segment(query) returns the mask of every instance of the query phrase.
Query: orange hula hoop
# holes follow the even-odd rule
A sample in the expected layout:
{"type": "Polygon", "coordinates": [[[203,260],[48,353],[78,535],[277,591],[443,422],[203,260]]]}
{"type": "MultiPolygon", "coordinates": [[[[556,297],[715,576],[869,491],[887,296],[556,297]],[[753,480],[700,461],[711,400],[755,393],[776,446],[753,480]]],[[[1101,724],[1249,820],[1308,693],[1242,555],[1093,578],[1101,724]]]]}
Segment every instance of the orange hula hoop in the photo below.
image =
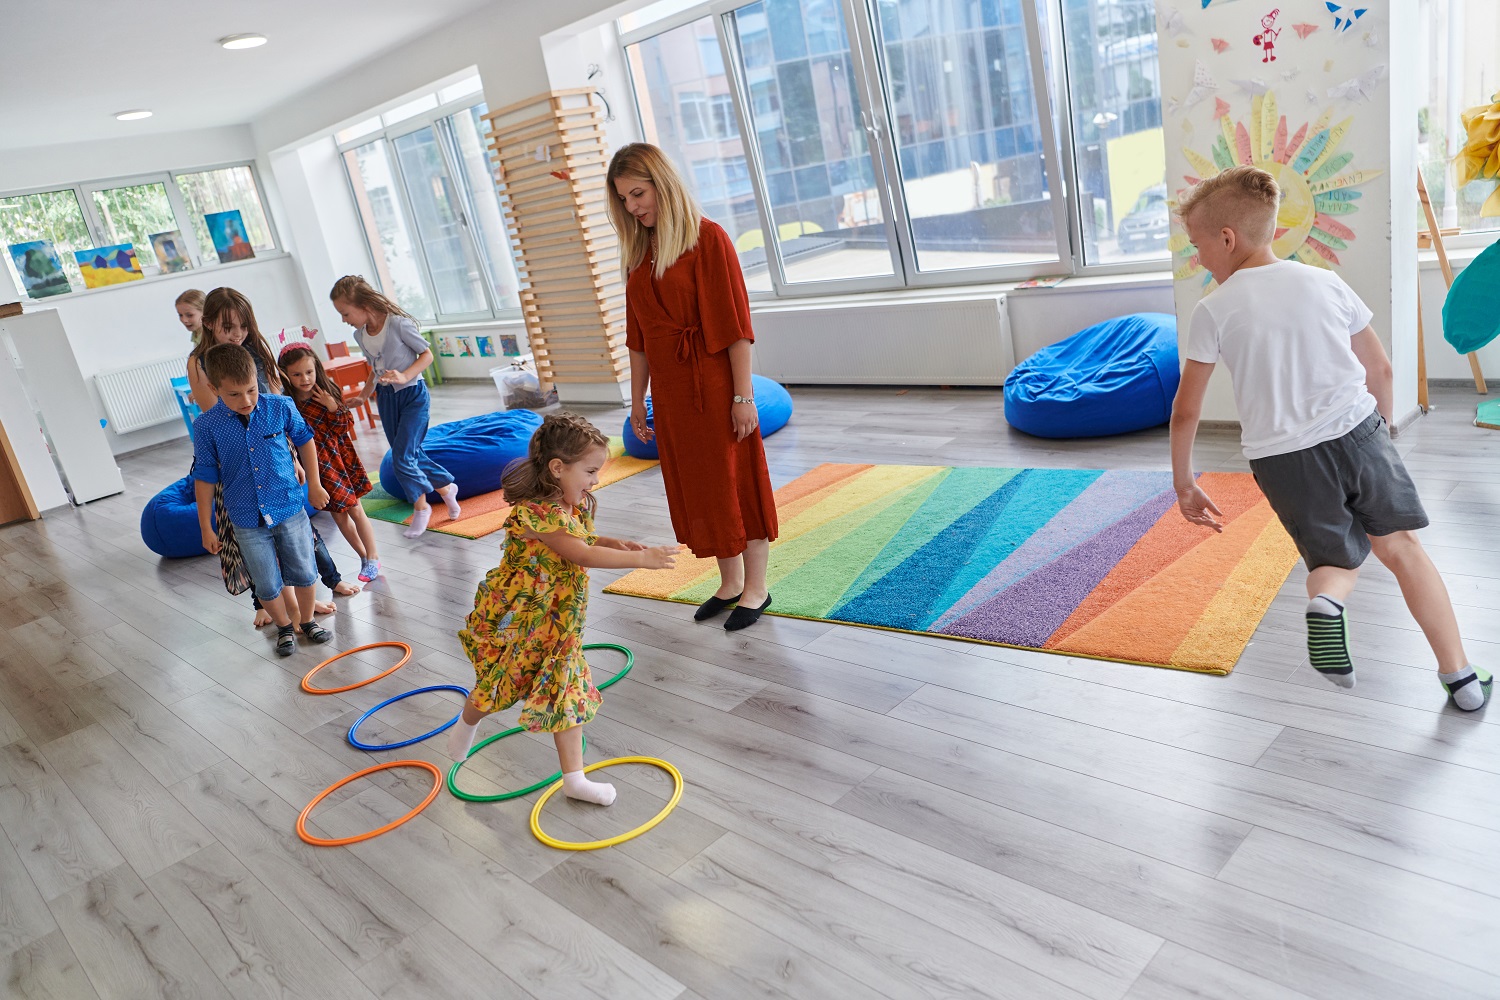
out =
{"type": "Polygon", "coordinates": [[[424,760],[410,759],[381,763],[349,775],[336,782],[317,795],[299,814],[295,827],[299,838],[310,845],[332,847],[349,845],[366,841],[383,834],[403,824],[422,812],[438,795],[443,779],[442,773],[436,765],[424,760]],[[306,822],[310,813],[323,799],[348,783],[377,771],[401,767],[415,767],[429,771],[433,778],[433,787],[421,803],[404,815],[374,830],[352,836],[339,838],[320,838],[309,834],[306,829],[306,822]]]}
{"type": "Polygon", "coordinates": [[[404,666],[412,657],[412,648],[408,643],[397,641],[382,641],[362,645],[336,654],[313,667],[301,680],[301,689],[310,694],[321,695],[347,692],[375,682],[389,675],[404,666]],[[375,648],[394,647],[404,650],[404,654],[396,664],[383,672],[369,678],[345,686],[329,688],[316,688],[311,685],[311,679],[321,670],[345,656],[375,648]]]}

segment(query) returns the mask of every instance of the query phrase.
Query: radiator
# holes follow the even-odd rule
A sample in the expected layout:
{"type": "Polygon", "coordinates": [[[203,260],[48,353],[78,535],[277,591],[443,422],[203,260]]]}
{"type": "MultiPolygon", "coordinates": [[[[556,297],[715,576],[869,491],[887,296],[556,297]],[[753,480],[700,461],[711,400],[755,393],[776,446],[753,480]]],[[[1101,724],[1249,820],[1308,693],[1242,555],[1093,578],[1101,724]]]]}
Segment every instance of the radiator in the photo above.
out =
{"type": "Polygon", "coordinates": [[[786,383],[933,385],[1001,385],[1015,363],[1004,294],[967,297],[942,296],[854,297],[813,305],[784,300],[752,309],[756,372],[786,383]]]}
{"type": "Polygon", "coordinates": [[[185,369],[183,358],[179,357],[97,373],[94,380],[112,430],[121,434],[180,418],[180,410],[170,379],[182,375],[185,369]]]}

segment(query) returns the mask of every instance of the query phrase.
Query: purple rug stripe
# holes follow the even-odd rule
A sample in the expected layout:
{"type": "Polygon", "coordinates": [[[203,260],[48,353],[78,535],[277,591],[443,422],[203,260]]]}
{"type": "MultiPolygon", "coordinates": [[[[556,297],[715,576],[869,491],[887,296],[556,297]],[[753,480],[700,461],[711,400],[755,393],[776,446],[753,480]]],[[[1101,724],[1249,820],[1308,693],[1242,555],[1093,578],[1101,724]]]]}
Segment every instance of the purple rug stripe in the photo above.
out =
{"type": "Polygon", "coordinates": [[[1033,648],[1043,647],[1047,640],[1176,500],[1170,489],[1151,498],[1146,504],[1010,587],[939,632],[946,634],[1033,648]]]}
{"type": "Polygon", "coordinates": [[[939,632],[1027,575],[1056,558],[1058,554],[1078,545],[1154,498],[1171,485],[1171,474],[1167,472],[1129,472],[1111,471],[1103,474],[1068,505],[979,581],[933,624],[932,629],[939,632]]]}

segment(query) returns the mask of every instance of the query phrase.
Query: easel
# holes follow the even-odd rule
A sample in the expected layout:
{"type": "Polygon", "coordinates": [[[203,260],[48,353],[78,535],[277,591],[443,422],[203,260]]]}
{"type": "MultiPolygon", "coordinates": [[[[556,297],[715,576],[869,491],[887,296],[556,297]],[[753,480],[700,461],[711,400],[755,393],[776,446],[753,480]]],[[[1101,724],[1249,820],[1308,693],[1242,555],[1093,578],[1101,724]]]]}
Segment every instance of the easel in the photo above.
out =
{"type": "MultiPolygon", "coordinates": [[[[1419,169],[1417,177],[1417,189],[1431,238],[1447,287],[1451,288],[1454,280],[1453,273],[1422,174],[1419,169]]],[[[1421,308],[1420,279],[1418,289],[1418,403],[1424,413],[1428,411],[1428,384],[1426,370],[1425,347],[1421,308]]],[[[1486,395],[1488,391],[1477,354],[1471,351],[1467,356],[1474,380],[1476,392],[1481,395],[1486,395]]]]}

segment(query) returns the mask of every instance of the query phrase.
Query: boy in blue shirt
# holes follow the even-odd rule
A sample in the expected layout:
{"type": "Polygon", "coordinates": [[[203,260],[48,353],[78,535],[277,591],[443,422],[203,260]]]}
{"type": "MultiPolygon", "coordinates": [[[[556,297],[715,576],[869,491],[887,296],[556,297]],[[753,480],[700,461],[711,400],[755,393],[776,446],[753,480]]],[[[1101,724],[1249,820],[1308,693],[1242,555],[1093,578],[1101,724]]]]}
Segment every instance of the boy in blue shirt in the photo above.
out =
{"type": "MultiPolygon", "coordinates": [[[[325,644],[332,636],[313,620],[316,572],[313,537],[290,449],[296,448],[303,469],[319,469],[313,436],[289,396],[259,394],[253,356],[239,344],[221,344],[209,350],[204,359],[205,372],[220,400],[194,423],[195,462],[193,472],[202,544],[213,555],[221,549],[211,521],[215,483],[222,483],[224,503],[257,595],[278,628],[277,653],[285,657],[296,651],[294,616],[307,640],[325,644]]],[[[316,474],[308,477],[308,496],[314,507],[322,509],[329,499],[316,474]]]]}
{"type": "Polygon", "coordinates": [[[1194,479],[1192,449],[1208,379],[1221,357],[1229,368],[1242,427],[1242,447],[1261,489],[1306,562],[1308,651],[1311,667],[1340,687],[1354,687],[1345,604],[1355,586],[1359,568],[1371,551],[1394,573],[1408,607],[1435,653],[1440,681],[1456,708],[1473,712],[1484,706],[1492,688],[1491,674],[1469,663],[1444,581],[1414,533],[1429,523],[1416,489],[1388,434],[1392,403],[1392,364],[1370,322],[1373,313],[1333,271],[1277,258],[1272,248],[1281,193],[1270,173],[1252,166],[1236,166],[1198,184],[1180,203],[1179,214],[1201,262],[1219,284],[1194,307],[1187,338],[1186,361],[1171,420],[1171,451],[1178,504],[1187,521],[1221,531],[1220,512],[1194,479]]]}

